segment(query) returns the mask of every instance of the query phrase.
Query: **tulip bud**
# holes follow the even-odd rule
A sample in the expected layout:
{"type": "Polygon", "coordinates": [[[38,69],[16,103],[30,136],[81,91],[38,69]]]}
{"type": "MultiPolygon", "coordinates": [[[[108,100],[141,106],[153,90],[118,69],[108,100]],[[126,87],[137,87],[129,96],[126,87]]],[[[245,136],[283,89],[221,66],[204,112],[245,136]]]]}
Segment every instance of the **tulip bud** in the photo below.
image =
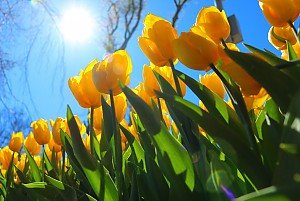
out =
{"type": "MultiPolygon", "coordinates": [[[[167,66],[160,67],[156,66],[152,66],[150,67],[146,65],[145,64],[143,70],[143,74],[144,86],[146,91],[150,97],[154,97],[156,96],[155,91],[161,91],[160,88],[159,84],[157,80],[153,71],[157,72],[159,74],[165,79],[167,80],[172,87],[176,90],[176,87],[171,67],[167,66]]],[[[181,91],[183,95],[184,96],[186,92],[186,86],[182,80],[179,80],[181,91]]]]}
{"type": "Polygon", "coordinates": [[[176,53],[180,62],[187,66],[187,67],[191,68],[195,70],[206,70],[206,71],[210,69],[209,65],[217,62],[219,57],[218,54],[218,48],[214,41],[206,35],[197,27],[193,27],[191,32],[183,32],[178,39],[174,40],[173,46],[176,53]]]}
{"type": "Polygon", "coordinates": [[[299,7],[296,7],[298,1],[292,0],[259,0],[259,4],[262,10],[264,15],[271,25],[276,27],[280,27],[287,26],[289,22],[294,22],[297,18],[299,14],[299,7]],[[296,2],[294,5],[294,1],[296,2]]]}
{"type": "Polygon", "coordinates": [[[216,94],[221,98],[223,99],[225,96],[225,89],[222,82],[218,76],[214,73],[210,73],[212,74],[205,74],[205,75],[200,77],[200,82],[216,94]]]}
{"type": "Polygon", "coordinates": [[[11,149],[14,152],[19,152],[21,149],[23,144],[24,138],[23,133],[21,132],[14,133],[13,131],[9,144],[10,151],[11,149]]]}
{"type": "Polygon", "coordinates": [[[34,135],[34,137],[38,144],[43,145],[48,143],[50,139],[50,131],[48,126],[48,122],[47,121],[43,119],[39,119],[39,120],[32,122],[31,125],[32,131],[34,135]]]}
{"type": "Polygon", "coordinates": [[[60,145],[62,144],[60,134],[60,130],[61,130],[67,133],[68,129],[68,127],[66,119],[59,117],[57,117],[52,126],[52,131],[53,139],[56,144],[60,145]]]}
{"type": "Polygon", "coordinates": [[[74,96],[80,105],[80,106],[85,108],[98,107],[101,105],[100,96],[101,95],[97,90],[93,83],[92,76],[92,70],[94,66],[97,62],[97,60],[94,60],[88,64],[84,71],[81,71],[79,76],[71,77],[68,82],[70,88],[74,96]]]}
{"type": "Polygon", "coordinates": [[[52,151],[53,150],[55,152],[60,152],[61,150],[61,145],[56,144],[53,137],[52,135],[48,144],[49,149],[52,151]]]}
{"type": "MultiPolygon", "coordinates": [[[[94,111],[93,125],[95,130],[100,131],[101,131],[102,127],[103,115],[102,107],[98,107],[100,108],[96,108],[94,111]]],[[[97,135],[97,132],[96,133],[97,135]]]]}
{"type": "Polygon", "coordinates": [[[211,6],[212,7],[207,7],[202,9],[199,13],[196,21],[195,26],[199,27],[206,34],[217,43],[220,43],[221,39],[226,40],[230,34],[230,26],[226,15],[224,10],[220,12],[218,8],[211,6]]]}
{"type": "MultiPolygon", "coordinates": [[[[0,150],[0,160],[2,167],[1,169],[7,170],[8,169],[12,159],[13,153],[14,152],[10,150],[8,146],[6,146],[0,150]]],[[[16,164],[18,160],[17,155],[14,155],[13,163],[16,164]]]]}
{"type": "Polygon", "coordinates": [[[176,55],[172,47],[172,43],[174,39],[178,38],[176,29],[172,27],[171,23],[159,17],[152,14],[148,14],[145,19],[143,32],[141,37],[138,38],[138,42],[140,47],[143,52],[153,64],[160,67],[162,66],[169,65],[169,60],[176,61],[176,55]]]}
{"type": "Polygon", "coordinates": [[[28,136],[26,138],[24,142],[24,145],[28,151],[31,155],[38,155],[40,151],[40,147],[41,147],[36,141],[32,132],[30,132],[28,136]]]}
{"type": "Polygon", "coordinates": [[[286,49],[286,41],[289,41],[293,46],[297,41],[297,40],[295,36],[291,27],[290,26],[286,26],[284,27],[271,27],[268,34],[268,38],[270,43],[276,48],[280,50],[282,50],[286,49]]]}
{"type": "Polygon", "coordinates": [[[130,80],[129,76],[132,70],[132,65],[131,60],[128,54],[125,50],[119,50],[114,53],[105,57],[103,61],[101,61],[96,64],[95,65],[93,69],[93,81],[96,87],[100,93],[110,94],[109,93],[109,91],[112,90],[114,95],[118,95],[122,92],[120,87],[119,86],[119,82],[121,82],[126,85],[128,85],[130,80]]]}

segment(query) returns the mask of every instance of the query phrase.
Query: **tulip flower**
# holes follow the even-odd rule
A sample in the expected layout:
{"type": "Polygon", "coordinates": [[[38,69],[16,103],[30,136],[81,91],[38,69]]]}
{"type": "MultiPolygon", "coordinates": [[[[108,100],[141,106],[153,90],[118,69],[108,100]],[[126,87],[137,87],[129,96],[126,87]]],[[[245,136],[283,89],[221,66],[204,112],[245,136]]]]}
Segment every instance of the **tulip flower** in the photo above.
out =
{"type": "MultiPolygon", "coordinates": [[[[171,67],[167,66],[160,67],[156,66],[152,66],[150,67],[146,65],[145,64],[143,70],[143,74],[144,86],[146,91],[150,97],[154,97],[156,96],[155,91],[161,91],[160,88],[159,84],[153,72],[154,71],[158,73],[171,84],[175,91],[176,89],[175,82],[173,76],[172,70],[171,67]]],[[[179,80],[179,83],[182,94],[184,96],[186,92],[186,86],[182,80],[179,80]]]]}
{"type": "MultiPolygon", "coordinates": [[[[95,130],[100,131],[101,131],[102,127],[103,115],[102,107],[98,107],[100,108],[96,108],[94,111],[94,120],[93,118],[94,123],[93,125],[95,130]]],[[[100,132],[96,132],[96,134],[98,133],[100,132]]]]}
{"type": "Polygon", "coordinates": [[[225,89],[223,85],[221,80],[220,79],[215,73],[210,73],[212,74],[205,74],[205,75],[200,77],[200,82],[216,94],[223,99],[225,96],[225,89]]]}
{"type": "Polygon", "coordinates": [[[220,68],[224,71],[229,74],[236,83],[240,86],[241,90],[244,95],[257,95],[260,90],[262,86],[251,76],[241,67],[236,63],[234,62],[232,62],[227,65],[224,65],[220,68]]]}
{"type": "Polygon", "coordinates": [[[50,140],[48,144],[49,149],[52,151],[53,150],[55,152],[60,152],[61,150],[61,145],[60,145],[56,143],[55,142],[53,137],[51,134],[50,140]]]}
{"type": "Polygon", "coordinates": [[[52,123],[52,131],[53,139],[56,144],[60,145],[62,144],[60,134],[60,130],[64,131],[64,132],[68,133],[69,131],[66,119],[59,117],[52,123]]]}
{"type": "Polygon", "coordinates": [[[297,42],[297,38],[295,36],[291,27],[290,26],[286,26],[284,27],[271,27],[268,34],[268,38],[270,43],[276,48],[280,50],[282,50],[286,49],[286,41],[288,41],[293,45],[297,42]]]}
{"type": "Polygon", "coordinates": [[[141,49],[151,62],[157,66],[161,67],[166,65],[170,65],[170,61],[176,61],[176,55],[172,47],[172,43],[174,39],[178,38],[176,29],[172,27],[171,23],[162,18],[159,17],[152,14],[148,14],[145,19],[144,23],[144,27],[142,35],[138,38],[138,42],[141,49]]]}
{"type": "Polygon", "coordinates": [[[195,26],[199,27],[202,31],[217,43],[220,43],[221,39],[226,40],[230,34],[230,26],[226,15],[224,9],[223,11],[219,11],[219,9],[213,6],[210,7],[202,8],[198,15],[196,21],[195,26]]]}
{"type": "Polygon", "coordinates": [[[145,89],[144,83],[142,82],[133,90],[148,106],[152,107],[152,99],[148,94],[145,89]]]}
{"type": "Polygon", "coordinates": [[[214,41],[211,39],[200,30],[201,29],[194,26],[190,32],[183,32],[178,39],[174,40],[173,45],[175,51],[181,63],[192,69],[197,70],[206,70],[204,71],[210,70],[209,65],[217,62],[219,57],[218,54],[218,48],[214,41]]]}
{"type": "Polygon", "coordinates": [[[89,63],[87,67],[82,71],[82,69],[79,75],[80,76],[71,77],[68,82],[68,84],[74,96],[78,102],[81,107],[85,108],[89,108],[93,107],[95,108],[101,106],[100,95],[101,97],[101,95],[97,90],[93,83],[92,76],[92,70],[94,66],[98,61],[97,60],[93,60],[93,61],[89,63]]]}
{"type": "MultiPolygon", "coordinates": [[[[1,169],[7,170],[8,169],[12,159],[13,153],[8,146],[6,146],[0,150],[0,160],[2,167],[1,169]]],[[[17,155],[14,155],[14,159],[13,160],[14,164],[16,164],[18,160],[17,155]]]]}
{"type": "Polygon", "coordinates": [[[132,70],[132,65],[131,60],[128,54],[125,50],[119,50],[114,53],[105,57],[103,61],[101,61],[96,64],[95,65],[93,69],[93,81],[96,87],[100,93],[110,94],[110,90],[112,91],[114,95],[118,95],[122,92],[119,86],[119,81],[126,85],[128,85],[130,80],[129,76],[132,70]]]}
{"type": "Polygon", "coordinates": [[[24,142],[24,145],[28,151],[31,155],[38,155],[40,152],[40,147],[41,147],[36,141],[32,132],[30,132],[28,136],[26,138],[24,142]]]}
{"type": "Polygon", "coordinates": [[[23,133],[21,132],[14,133],[14,131],[11,136],[10,143],[9,141],[9,146],[10,150],[12,150],[14,152],[19,152],[21,149],[23,144],[24,138],[23,133]]]}
{"type": "Polygon", "coordinates": [[[38,144],[43,145],[48,143],[50,139],[50,131],[48,126],[48,122],[47,121],[43,119],[39,119],[39,120],[32,122],[31,125],[32,131],[34,135],[34,137],[38,144]]]}
{"type": "Polygon", "coordinates": [[[295,7],[297,6],[298,1],[292,0],[259,0],[259,4],[262,10],[264,15],[268,21],[272,26],[279,27],[287,26],[289,24],[293,23],[297,18],[299,14],[299,7],[295,7]]]}

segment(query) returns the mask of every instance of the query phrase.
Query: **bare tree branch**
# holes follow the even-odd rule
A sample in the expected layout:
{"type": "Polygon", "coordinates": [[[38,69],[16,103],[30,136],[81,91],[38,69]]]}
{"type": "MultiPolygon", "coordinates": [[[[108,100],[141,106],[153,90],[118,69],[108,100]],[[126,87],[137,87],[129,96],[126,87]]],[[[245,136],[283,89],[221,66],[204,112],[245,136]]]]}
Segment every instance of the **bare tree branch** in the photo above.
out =
{"type": "Polygon", "coordinates": [[[173,16],[172,21],[172,26],[175,27],[176,25],[176,23],[178,19],[180,13],[182,9],[187,2],[189,0],[174,0],[174,3],[176,7],[176,10],[173,16]]]}

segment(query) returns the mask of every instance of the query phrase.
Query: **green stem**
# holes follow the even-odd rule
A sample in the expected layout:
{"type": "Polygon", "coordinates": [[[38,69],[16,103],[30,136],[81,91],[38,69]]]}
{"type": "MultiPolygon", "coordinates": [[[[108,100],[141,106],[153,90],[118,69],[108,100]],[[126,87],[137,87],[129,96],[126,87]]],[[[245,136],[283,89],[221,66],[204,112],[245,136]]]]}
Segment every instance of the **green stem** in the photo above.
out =
{"type": "Polygon", "coordinates": [[[116,183],[118,190],[119,196],[120,201],[122,197],[123,180],[122,169],[122,156],[121,137],[119,127],[117,123],[115,108],[115,106],[113,92],[112,90],[109,90],[110,99],[113,119],[112,118],[114,133],[114,158],[116,177],[116,183]]]}
{"type": "Polygon", "coordinates": [[[176,88],[176,90],[177,94],[181,97],[183,97],[179,82],[178,78],[175,74],[175,69],[173,61],[170,59],[169,58],[169,62],[171,67],[174,80],[176,88]]]}
{"type": "MultiPolygon", "coordinates": [[[[228,86],[228,83],[226,79],[221,73],[215,66],[214,64],[210,64],[210,66],[212,69],[217,75],[221,80],[222,81],[229,96],[229,97],[231,100],[236,111],[241,111],[243,110],[242,107],[236,107],[237,104],[235,104],[236,101],[234,97],[234,94],[237,94],[230,88],[232,87],[228,86]]],[[[256,140],[253,133],[253,128],[252,130],[250,119],[245,119],[245,118],[241,116],[241,120],[244,121],[246,128],[247,126],[247,131],[251,131],[252,132],[248,134],[248,140],[252,149],[255,149],[256,153],[258,153],[258,150],[256,144],[256,140]]],[[[247,111],[243,111],[246,113],[247,113],[247,111]]],[[[243,107],[246,108],[246,107],[247,106],[243,107]]]]}
{"type": "Polygon", "coordinates": [[[42,181],[45,181],[45,174],[44,159],[45,150],[45,146],[43,143],[42,148],[42,158],[41,162],[42,168],[42,181]]]}
{"type": "Polygon", "coordinates": [[[63,146],[62,147],[62,160],[63,158],[61,172],[62,178],[62,182],[66,181],[65,180],[65,170],[64,172],[65,168],[65,150],[63,146]]]}
{"type": "Polygon", "coordinates": [[[93,125],[94,119],[93,121],[94,117],[94,107],[91,107],[90,118],[90,128],[89,132],[90,138],[90,148],[92,156],[96,156],[94,154],[94,138],[93,125]]]}
{"type": "Polygon", "coordinates": [[[160,117],[164,124],[166,125],[166,124],[163,118],[162,109],[161,104],[159,96],[157,99],[159,112],[160,113],[160,117]]]}

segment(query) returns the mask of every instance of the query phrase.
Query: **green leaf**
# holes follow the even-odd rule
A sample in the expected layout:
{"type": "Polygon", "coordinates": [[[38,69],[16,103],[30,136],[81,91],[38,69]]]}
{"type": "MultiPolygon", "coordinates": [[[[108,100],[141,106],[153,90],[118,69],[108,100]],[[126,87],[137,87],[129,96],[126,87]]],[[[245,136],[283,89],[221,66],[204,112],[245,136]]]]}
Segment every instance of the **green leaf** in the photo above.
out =
{"type": "Polygon", "coordinates": [[[125,128],[120,124],[120,127],[125,136],[128,141],[129,145],[131,148],[136,158],[138,164],[137,165],[142,161],[145,167],[145,154],[143,149],[139,143],[131,133],[125,128]]]}
{"type": "Polygon", "coordinates": [[[282,59],[277,57],[277,56],[273,54],[268,51],[266,52],[250,45],[244,43],[244,46],[250,50],[250,51],[259,56],[263,58],[270,64],[274,66],[277,65],[288,63],[288,62],[282,59]]]}
{"type": "Polygon", "coordinates": [[[258,149],[255,138],[251,120],[248,113],[245,102],[238,85],[231,79],[229,75],[222,71],[218,69],[213,65],[211,66],[215,72],[221,80],[222,81],[229,96],[237,114],[246,132],[245,138],[249,145],[249,147],[258,153],[258,149]]]}
{"type": "Polygon", "coordinates": [[[163,123],[158,120],[149,106],[140,98],[132,91],[127,87],[123,85],[122,89],[126,96],[129,101],[135,109],[140,118],[142,123],[146,130],[150,135],[157,150],[158,160],[159,165],[165,175],[172,184],[170,185],[178,186],[179,191],[182,187],[183,183],[188,187],[191,192],[195,186],[195,177],[193,168],[191,160],[188,153],[184,148],[167,130],[163,123]],[[176,177],[180,182],[175,183],[174,180],[176,177]]]}
{"type": "Polygon", "coordinates": [[[300,89],[293,98],[288,111],[285,116],[284,126],[283,128],[282,139],[280,145],[280,149],[281,147],[279,158],[278,165],[275,171],[274,178],[274,185],[289,185],[292,183],[299,182],[299,178],[298,180],[296,176],[300,174],[300,109],[299,105],[300,101],[300,89]]]}
{"type": "Polygon", "coordinates": [[[287,46],[288,56],[289,61],[293,60],[297,60],[298,58],[298,57],[292,45],[289,41],[286,41],[287,46]]]}
{"type": "Polygon", "coordinates": [[[47,183],[45,182],[34,182],[26,184],[21,184],[26,188],[33,189],[31,188],[38,189],[42,189],[46,188],[47,183]]]}
{"type": "Polygon", "coordinates": [[[208,88],[187,75],[179,71],[176,71],[176,73],[179,77],[194,93],[203,103],[209,112],[219,119],[223,119],[233,128],[237,130],[238,130],[245,135],[246,135],[244,130],[234,110],[226,104],[224,100],[214,93],[208,89],[208,88]]]}
{"type": "Polygon", "coordinates": [[[251,193],[243,196],[236,199],[236,201],[293,201],[298,198],[300,197],[299,189],[299,185],[289,185],[287,186],[281,187],[277,187],[273,186],[263,189],[257,192],[251,193]]]}
{"type": "Polygon", "coordinates": [[[222,149],[226,156],[232,160],[241,171],[245,173],[256,186],[261,188],[266,186],[269,184],[270,180],[267,175],[259,157],[248,147],[245,141],[244,142],[237,132],[223,122],[218,120],[212,115],[208,113],[192,103],[177,96],[171,96],[164,94],[160,94],[164,99],[175,107],[179,109],[182,113],[192,119],[202,127],[205,131],[207,133],[214,138],[214,139],[222,149]]]}
{"type": "Polygon", "coordinates": [[[95,193],[98,197],[98,199],[108,201],[113,201],[118,199],[118,192],[111,178],[107,172],[106,174],[104,167],[100,164],[96,162],[86,150],[82,141],[78,126],[71,110],[68,105],[67,114],[67,118],[69,129],[70,129],[73,146],[74,154],[84,172],[86,177],[95,193]]]}
{"type": "Polygon", "coordinates": [[[30,170],[32,175],[35,182],[40,182],[42,181],[42,177],[39,169],[34,159],[31,155],[26,148],[25,146],[24,148],[25,152],[28,158],[29,164],[31,169],[30,170]]]}
{"type": "Polygon", "coordinates": [[[299,85],[287,75],[272,66],[266,62],[255,56],[226,49],[225,50],[229,57],[242,67],[245,71],[261,84],[267,91],[284,113],[287,111],[290,102],[293,95],[299,87],[299,85]]]}

